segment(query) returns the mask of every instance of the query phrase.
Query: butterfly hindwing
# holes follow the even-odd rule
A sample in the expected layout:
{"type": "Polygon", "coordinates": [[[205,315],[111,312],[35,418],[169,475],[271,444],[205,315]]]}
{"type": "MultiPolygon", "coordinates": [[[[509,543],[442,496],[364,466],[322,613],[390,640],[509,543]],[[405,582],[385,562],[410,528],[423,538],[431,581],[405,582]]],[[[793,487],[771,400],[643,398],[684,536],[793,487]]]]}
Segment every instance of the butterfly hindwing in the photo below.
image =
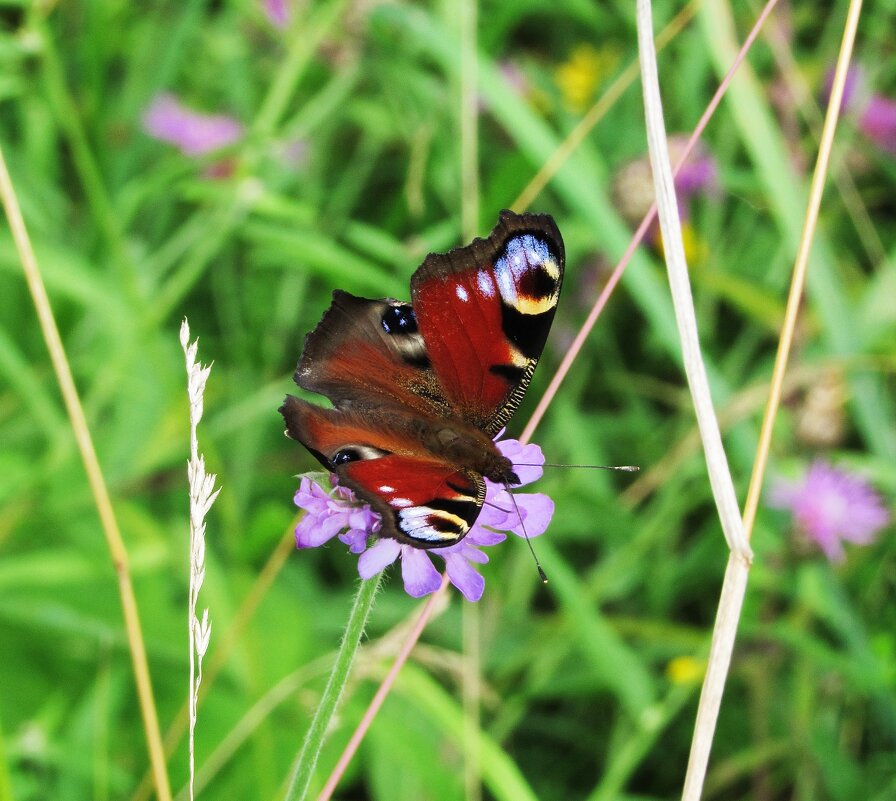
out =
{"type": "Polygon", "coordinates": [[[486,494],[483,478],[471,470],[460,469],[444,462],[434,461],[422,456],[391,455],[351,462],[336,470],[341,482],[369,503],[383,518],[383,533],[419,548],[437,548],[451,545],[464,538],[478,517],[486,494]]]}
{"type": "Polygon", "coordinates": [[[490,435],[496,434],[521,402],[545,343],[556,309],[563,276],[565,254],[562,239],[552,218],[546,215],[518,214],[504,210],[490,236],[444,254],[430,254],[411,278],[412,304],[431,367],[445,398],[459,416],[490,435]]]}
{"type": "Polygon", "coordinates": [[[327,410],[288,395],[281,412],[287,422],[287,433],[304,444],[327,469],[337,474],[340,484],[350,488],[382,517],[382,534],[419,548],[446,547],[462,539],[477,520],[485,495],[485,485],[482,476],[473,469],[460,467],[425,450],[423,442],[409,435],[400,410],[391,415],[365,415],[354,411],[327,410]]]}

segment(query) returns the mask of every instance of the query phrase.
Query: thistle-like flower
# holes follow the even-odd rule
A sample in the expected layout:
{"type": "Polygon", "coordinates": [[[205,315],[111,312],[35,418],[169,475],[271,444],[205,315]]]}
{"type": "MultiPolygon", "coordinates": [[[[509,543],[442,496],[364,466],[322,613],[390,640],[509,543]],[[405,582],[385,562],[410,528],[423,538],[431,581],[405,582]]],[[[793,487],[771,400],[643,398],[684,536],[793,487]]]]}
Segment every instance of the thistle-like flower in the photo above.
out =
{"type": "MultiPolygon", "coordinates": [[[[486,480],[486,498],[478,519],[463,540],[449,547],[422,550],[390,538],[376,538],[380,525],[380,516],[355,498],[349,489],[336,485],[334,476],[329,477],[334,489],[329,492],[308,475],[302,477],[294,502],[307,513],[296,528],[297,548],[317,547],[337,536],[354,554],[360,554],[358,565],[359,575],[365,579],[371,578],[400,558],[405,591],[414,598],[430,594],[439,588],[442,579],[431,558],[435,556],[443,559],[450,582],[470,601],[479,601],[484,589],[484,579],[472,565],[488,563],[488,556],[480,548],[497,544],[506,539],[505,530],[520,536],[536,537],[546,530],[554,511],[553,501],[543,493],[514,493],[512,499],[505,486],[486,480]]],[[[514,463],[514,470],[525,486],[541,477],[544,457],[538,445],[523,445],[515,439],[495,442],[500,452],[514,463]]]]}
{"type": "Polygon", "coordinates": [[[811,465],[801,480],[794,482],[779,480],[772,486],[768,502],[771,507],[791,510],[797,530],[820,548],[831,562],[841,562],[844,558],[843,541],[864,545],[871,543],[879,531],[889,523],[890,516],[880,497],[866,481],[857,475],[838,469],[819,459],[811,465]]]}

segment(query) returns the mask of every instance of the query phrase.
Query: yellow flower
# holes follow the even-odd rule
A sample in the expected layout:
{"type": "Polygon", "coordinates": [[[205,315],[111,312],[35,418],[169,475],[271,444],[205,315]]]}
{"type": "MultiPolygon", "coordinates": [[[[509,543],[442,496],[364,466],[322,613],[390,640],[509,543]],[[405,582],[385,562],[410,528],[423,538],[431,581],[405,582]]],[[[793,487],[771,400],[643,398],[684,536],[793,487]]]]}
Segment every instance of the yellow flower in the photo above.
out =
{"type": "Polygon", "coordinates": [[[567,61],[559,65],[554,72],[554,79],[562,94],[566,106],[572,111],[579,113],[584,112],[594,101],[598,87],[615,68],[619,60],[619,54],[615,49],[605,48],[598,50],[589,44],[580,44],[574,48],[567,61]]]}
{"type": "Polygon", "coordinates": [[[689,656],[681,656],[670,660],[666,667],[666,675],[671,683],[681,685],[688,685],[700,683],[704,676],[706,669],[706,661],[689,656]]]}
{"type": "MultiPolygon", "coordinates": [[[[707,242],[701,238],[699,234],[689,220],[681,220],[681,226],[682,240],[686,260],[689,267],[700,264],[705,261],[709,253],[709,246],[707,242]]],[[[664,250],[662,236],[658,230],[656,245],[658,251],[660,255],[664,255],[664,250]]]]}

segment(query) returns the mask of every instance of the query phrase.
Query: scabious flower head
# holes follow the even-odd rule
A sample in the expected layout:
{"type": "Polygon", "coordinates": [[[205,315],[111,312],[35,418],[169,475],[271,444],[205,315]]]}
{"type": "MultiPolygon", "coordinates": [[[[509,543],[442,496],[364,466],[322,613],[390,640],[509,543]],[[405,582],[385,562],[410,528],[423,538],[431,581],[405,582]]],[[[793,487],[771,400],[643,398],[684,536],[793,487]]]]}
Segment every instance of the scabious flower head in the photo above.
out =
{"type": "MultiPolygon", "coordinates": [[[[337,486],[329,493],[309,476],[303,476],[294,502],[307,512],[296,529],[297,548],[316,547],[337,536],[354,554],[360,554],[358,565],[359,576],[369,579],[400,558],[404,588],[415,599],[429,594],[440,588],[441,576],[431,560],[434,556],[443,559],[450,582],[470,601],[478,601],[484,591],[484,579],[472,565],[488,563],[488,556],[480,548],[494,545],[506,539],[505,530],[520,536],[536,537],[546,530],[554,511],[553,500],[541,493],[514,493],[512,498],[504,486],[486,480],[486,499],[477,521],[461,541],[449,547],[427,550],[419,549],[390,538],[378,538],[367,548],[369,538],[380,530],[381,518],[369,506],[356,500],[349,489],[337,486]]],[[[538,445],[523,445],[516,440],[496,441],[499,451],[514,463],[514,470],[521,481],[520,487],[541,478],[544,457],[538,445]]]]}
{"type": "Polygon", "coordinates": [[[778,480],[770,491],[769,503],[772,507],[790,510],[798,530],[821,549],[831,562],[841,562],[844,557],[843,541],[863,545],[872,542],[877,533],[889,522],[890,516],[880,497],[866,481],[857,475],[838,469],[819,459],[814,462],[800,481],[792,482],[778,480]]]}
{"type": "MultiPolygon", "coordinates": [[[[631,224],[638,224],[654,202],[654,189],[651,164],[647,155],[624,164],[613,178],[613,195],[615,204],[624,218],[631,224]]],[[[695,197],[715,194],[719,188],[719,172],[717,160],[705,145],[698,142],[676,175],[674,181],[681,219],[687,219],[690,215],[690,203],[695,197]]],[[[688,136],[683,134],[673,134],[668,137],[668,148],[670,160],[673,166],[679,162],[687,144],[688,136]]]]}
{"type": "Polygon", "coordinates": [[[143,129],[153,138],[172,144],[189,156],[200,156],[238,141],[243,134],[244,129],[241,123],[232,117],[224,115],[209,115],[198,112],[184,105],[173,94],[165,93],[156,97],[149,106],[143,117],[143,129]]]}

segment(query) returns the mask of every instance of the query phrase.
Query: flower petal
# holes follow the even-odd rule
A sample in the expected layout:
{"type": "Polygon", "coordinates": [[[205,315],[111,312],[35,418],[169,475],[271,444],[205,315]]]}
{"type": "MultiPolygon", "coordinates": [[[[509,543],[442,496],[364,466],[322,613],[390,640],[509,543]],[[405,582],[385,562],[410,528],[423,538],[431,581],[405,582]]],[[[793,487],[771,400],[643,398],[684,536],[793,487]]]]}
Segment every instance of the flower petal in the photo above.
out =
{"type": "Polygon", "coordinates": [[[411,597],[420,598],[437,590],[441,585],[441,576],[432,563],[426,551],[413,548],[414,547],[406,545],[401,547],[402,576],[405,590],[411,597]]]}
{"type": "Polygon", "coordinates": [[[510,494],[503,489],[494,490],[494,485],[488,486],[492,483],[487,481],[487,492],[486,501],[477,520],[477,524],[503,530],[508,528],[511,522],[518,519],[510,494]]]}
{"type": "Polygon", "coordinates": [[[324,517],[308,512],[295,528],[296,546],[300,548],[316,547],[326,542],[336,535],[343,527],[341,521],[337,519],[324,517]]]}
{"type": "Polygon", "coordinates": [[[489,559],[487,554],[477,548],[467,545],[459,554],[471,562],[482,564],[488,563],[489,559]]]}
{"type": "Polygon", "coordinates": [[[360,529],[352,528],[347,531],[339,535],[339,540],[349,546],[350,553],[359,554],[364,552],[367,547],[368,535],[369,529],[360,529]]]}
{"type": "MultiPolygon", "coordinates": [[[[544,493],[524,493],[515,495],[525,528],[525,532],[530,537],[540,536],[548,527],[554,514],[555,506],[553,500],[544,493]]],[[[517,526],[518,530],[510,529],[522,536],[522,526],[517,526]]]]}
{"type": "Polygon", "coordinates": [[[532,444],[523,445],[517,440],[509,439],[495,443],[499,451],[513,462],[514,470],[521,481],[519,487],[540,479],[544,470],[539,466],[544,464],[545,458],[541,449],[538,445],[532,444]]]}
{"type": "Polygon", "coordinates": [[[399,555],[401,546],[396,540],[387,538],[378,541],[360,556],[358,564],[358,570],[361,578],[368,579],[381,572],[385,567],[394,562],[399,555]]]}
{"type": "Polygon", "coordinates": [[[306,476],[302,476],[299,488],[295,494],[294,499],[295,505],[309,512],[313,512],[319,514],[325,513],[328,508],[329,496],[325,490],[318,484],[306,476]]]}
{"type": "Polygon", "coordinates": [[[497,544],[507,539],[506,534],[498,531],[492,531],[483,527],[477,522],[464,539],[462,543],[478,546],[491,546],[497,544]]]}
{"type": "Polygon", "coordinates": [[[468,562],[460,553],[446,553],[444,557],[450,581],[464,596],[468,601],[475,602],[481,598],[484,588],[484,579],[468,562]]]}

